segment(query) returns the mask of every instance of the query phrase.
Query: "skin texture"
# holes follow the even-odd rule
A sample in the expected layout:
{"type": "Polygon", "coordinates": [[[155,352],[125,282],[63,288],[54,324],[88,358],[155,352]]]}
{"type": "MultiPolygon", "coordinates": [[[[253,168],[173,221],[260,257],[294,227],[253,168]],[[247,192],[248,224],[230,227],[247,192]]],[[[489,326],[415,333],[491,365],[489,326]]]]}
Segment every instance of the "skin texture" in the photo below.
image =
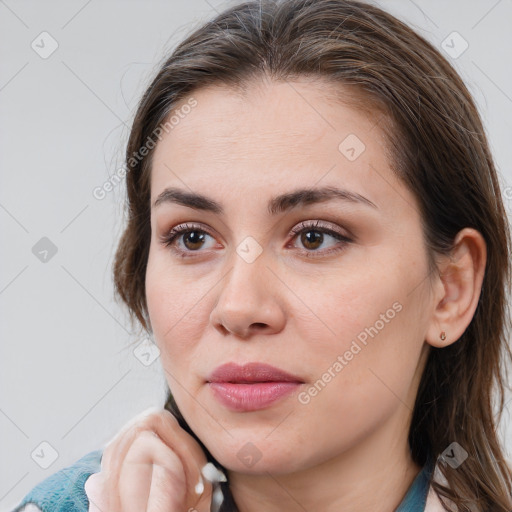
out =
{"type": "Polygon", "coordinates": [[[224,86],[209,87],[193,93],[198,105],[161,139],[155,150],[151,179],[151,204],[164,189],[171,186],[209,196],[224,206],[224,216],[166,202],[151,210],[152,237],[146,277],[146,295],[155,342],[159,347],[167,382],[186,421],[220,463],[226,467],[234,498],[241,511],[343,511],[395,510],[420,469],[411,459],[406,441],[417,388],[430,346],[443,347],[457,340],[471,320],[478,301],[485,262],[485,245],[479,233],[468,228],[460,232],[451,258],[438,258],[441,275],[428,272],[427,255],[416,198],[395,176],[387,160],[378,118],[326,99],[326,86],[303,80],[288,83],[264,81],[251,84],[243,96],[224,86]],[[304,382],[296,392],[257,412],[232,412],[217,401],[205,380],[218,365],[231,361],[241,364],[254,361],[269,363],[301,377],[304,382]],[[269,198],[301,187],[337,186],[362,195],[377,205],[335,200],[301,207],[271,217],[266,210],[269,198]],[[179,234],[173,246],[189,256],[185,259],[162,241],[169,229],[183,223],[196,223],[205,237],[202,245],[179,234]],[[345,243],[324,232],[322,242],[308,244],[306,234],[319,228],[306,228],[302,237],[289,232],[302,221],[317,221],[351,239],[345,243]],[[373,325],[378,330],[338,372],[332,369],[361,333],[373,325]],[[352,162],[338,148],[347,135],[354,134],[365,144],[365,150],[352,162]],[[263,252],[250,264],[236,253],[237,247],[249,236],[257,241],[263,252]],[[297,395],[310,389],[331,367],[331,380],[304,404],[297,395]],[[249,467],[240,456],[252,442],[261,458],[249,467]],[[448,334],[444,341],[439,336],[443,329],[448,334]]]}

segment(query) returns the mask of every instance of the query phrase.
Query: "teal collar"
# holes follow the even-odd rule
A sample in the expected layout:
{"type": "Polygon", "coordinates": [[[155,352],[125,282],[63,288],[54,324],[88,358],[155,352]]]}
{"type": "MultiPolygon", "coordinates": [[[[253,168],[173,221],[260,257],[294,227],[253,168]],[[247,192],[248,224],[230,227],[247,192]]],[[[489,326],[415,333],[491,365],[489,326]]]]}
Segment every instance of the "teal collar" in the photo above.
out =
{"type": "Polygon", "coordinates": [[[394,512],[424,512],[426,504],[427,495],[429,491],[431,475],[432,475],[434,468],[433,458],[429,455],[428,459],[420,472],[416,477],[404,498],[398,507],[394,512]]]}

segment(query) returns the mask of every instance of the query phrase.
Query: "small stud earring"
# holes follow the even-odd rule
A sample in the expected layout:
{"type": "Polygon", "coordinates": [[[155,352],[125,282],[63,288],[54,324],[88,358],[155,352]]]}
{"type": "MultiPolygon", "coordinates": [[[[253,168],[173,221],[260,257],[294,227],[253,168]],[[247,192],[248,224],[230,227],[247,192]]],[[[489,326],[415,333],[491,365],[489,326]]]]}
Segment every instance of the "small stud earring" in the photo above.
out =
{"type": "Polygon", "coordinates": [[[445,331],[442,331],[440,334],[440,339],[444,341],[446,339],[446,335],[445,331]]]}

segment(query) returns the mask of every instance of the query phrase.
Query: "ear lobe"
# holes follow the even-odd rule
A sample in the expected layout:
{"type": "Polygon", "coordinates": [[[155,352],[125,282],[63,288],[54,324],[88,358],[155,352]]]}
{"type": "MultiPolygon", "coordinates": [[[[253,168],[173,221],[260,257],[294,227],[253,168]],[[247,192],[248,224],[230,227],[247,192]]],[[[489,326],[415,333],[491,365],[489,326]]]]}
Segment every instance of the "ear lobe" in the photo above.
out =
{"type": "Polygon", "coordinates": [[[455,237],[453,249],[440,265],[440,274],[437,278],[436,289],[439,293],[435,294],[432,301],[432,319],[425,338],[426,342],[435,347],[442,348],[452,344],[460,338],[470,323],[474,315],[478,302],[484,277],[486,260],[486,244],[481,234],[473,228],[464,228],[455,237]],[[442,334],[443,330],[445,334],[444,341],[442,334]]]}

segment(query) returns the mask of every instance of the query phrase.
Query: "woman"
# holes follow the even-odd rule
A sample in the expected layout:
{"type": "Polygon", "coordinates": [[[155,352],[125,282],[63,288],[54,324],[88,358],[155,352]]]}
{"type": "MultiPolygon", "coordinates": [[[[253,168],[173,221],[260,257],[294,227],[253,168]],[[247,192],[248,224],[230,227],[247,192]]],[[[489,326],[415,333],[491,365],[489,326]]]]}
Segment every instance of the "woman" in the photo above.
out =
{"type": "Polygon", "coordinates": [[[435,48],[394,17],[369,4],[340,0],[249,1],[226,10],[185,39],[163,65],[138,106],[126,152],[128,204],[127,226],[117,249],[114,271],[115,288],[135,319],[157,343],[170,392],[164,409],[134,419],[112,442],[45,481],[19,504],[38,503],[42,510],[132,511],[224,511],[431,510],[511,511],[512,476],[495,432],[494,387],[502,411],[504,382],[501,363],[512,355],[506,341],[506,297],[510,287],[509,229],[493,162],[479,114],[461,78],[435,48]]]}

